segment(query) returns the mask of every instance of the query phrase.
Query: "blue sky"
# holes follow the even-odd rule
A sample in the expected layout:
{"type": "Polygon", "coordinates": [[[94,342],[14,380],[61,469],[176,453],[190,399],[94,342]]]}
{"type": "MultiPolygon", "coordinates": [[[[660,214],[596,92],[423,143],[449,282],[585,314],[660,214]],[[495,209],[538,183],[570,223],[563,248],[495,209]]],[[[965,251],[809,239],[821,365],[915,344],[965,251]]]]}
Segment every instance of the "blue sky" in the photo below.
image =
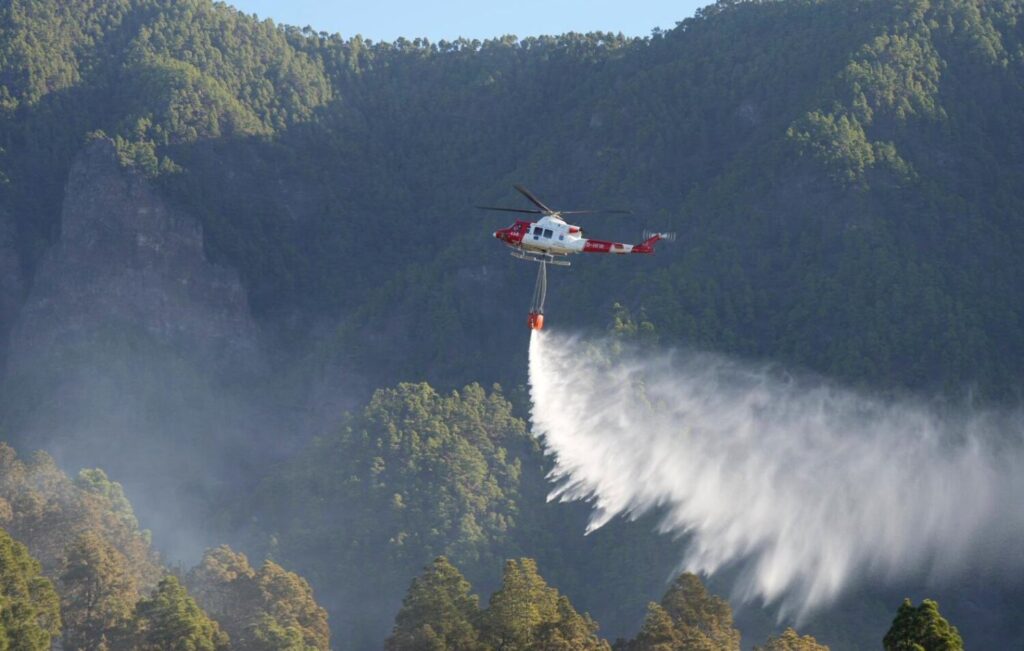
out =
{"type": "Polygon", "coordinates": [[[452,40],[460,36],[481,39],[511,33],[520,37],[569,32],[608,31],[645,36],[656,26],[667,30],[713,0],[454,0],[433,1],[423,0],[228,0],[228,3],[249,14],[256,13],[261,18],[271,18],[276,22],[302,26],[309,25],[318,31],[337,32],[347,37],[359,34],[376,41],[391,41],[400,36],[411,38],[424,35],[434,41],[443,39],[452,40]]]}

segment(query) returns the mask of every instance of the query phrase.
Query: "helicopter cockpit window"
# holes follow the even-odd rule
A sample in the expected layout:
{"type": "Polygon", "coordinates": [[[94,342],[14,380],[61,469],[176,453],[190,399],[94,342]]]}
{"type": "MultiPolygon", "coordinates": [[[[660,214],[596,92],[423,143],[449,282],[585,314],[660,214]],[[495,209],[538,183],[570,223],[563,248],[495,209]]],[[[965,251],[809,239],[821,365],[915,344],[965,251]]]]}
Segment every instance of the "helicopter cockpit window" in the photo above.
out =
{"type": "Polygon", "coordinates": [[[545,229],[544,232],[544,237],[547,238],[551,238],[553,235],[553,231],[549,229],[545,229]]]}
{"type": "Polygon", "coordinates": [[[542,235],[541,234],[543,230],[541,227],[534,227],[533,234],[536,236],[542,235]]]}

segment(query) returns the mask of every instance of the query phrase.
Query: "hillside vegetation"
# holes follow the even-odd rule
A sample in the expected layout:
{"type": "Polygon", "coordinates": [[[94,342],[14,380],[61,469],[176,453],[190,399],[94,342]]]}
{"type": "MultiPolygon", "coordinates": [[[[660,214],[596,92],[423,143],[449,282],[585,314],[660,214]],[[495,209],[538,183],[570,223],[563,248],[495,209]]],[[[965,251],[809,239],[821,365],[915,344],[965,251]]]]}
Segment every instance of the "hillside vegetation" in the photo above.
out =
{"type": "Polygon", "coordinates": [[[210,254],[242,271],[255,311],[267,319],[299,312],[340,322],[336,352],[376,366],[375,380],[420,376],[457,386],[467,379],[518,379],[517,365],[492,354],[494,339],[522,342],[518,316],[529,290],[528,274],[486,243],[494,218],[473,213],[472,204],[511,199],[510,182],[524,182],[555,206],[628,205],[638,214],[627,223],[595,218],[591,229],[630,239],[645,225],[679,230],[681,245],[651,262],[590,261],[554,279],[553,316],[566,325],[600,325],[586,315],[608,313],[616,300],[645,313],[664,340],[784,359],[857,383],[958,392],[967,383],[996,398],[1016,394],[1024,345],[1020,305],[1022,89],[1021,3],[1012,0],[719,2],[673,28],[642,40],[603,33],[432,43],[424,39],[378,43],[274,25],[203,0],[11,1],[1,9],[0,145],[5,150],[3,207],[17,226],[17,246],[26,270],[57,236],[61,184],[86,134],[99,129],[117,137],[124,161],[161,178],[167,190],[203,219],[210,254]],[[418,343],[393,360],[386,342],[415,333],[418,343]]]}
{"type": "MultiPolygon", "coordinates": [[[[706,645],[680,648],[698,636],[680,604],[653,604],[678,558],[678,542],[650,534],[654,521],[616,522],[583,540],[587,507],[546,503],[548,461],[527,431],[525,314],[535,271],[509,259],[489,235],[505,221],[471,206],[520,202],[510,185],[520,182],[559,209],[631,208],[632,217],[586,217],[587,234],[633,242],[644,228],[678,231],[678,243],[644,259],[583,259],[551,272],[548,327],[597,332],[646,345],[701,348],[806,369],[870,391],[1013,405],[1024,382],[1024,0],[721,0],[675,26],[640,39],[605,33],[433,42],[420,38],[383,43],[273,24],[209,0],[9,0],[0,4],[0,264],[0,307],[0,334],[7,335],[45,254],[60,240],[63,193],[73,161],[90,141],[112,138],[121,164],[150,180],[166,200],[201,222],[206,258],[239,272],[267,354],[270,377],[246,378],[267,394],[265,429],[309,408],[304,389],[334,372],[349,378],[351,414],[331,413],[329,426],[266,434],[203,493],[209,546],[227,541],[250,555],[215,547],[192,572],[169,578],[118,485],[97,469],[70,479],[46,456],[26,462],[0,446],[0,524],[39,560],[38,570],[18,546],[2,542],[33,582],[41,570],[60,594],[65,643],[90,648],[107,633],[155,649],[168,611],[184,615],[202,648],[325,648],[327,608],[338,648],[379,648],[394,623],[390,647],[411,649],[428,637],[501,647],[505,634],[532,640],[577,639],[580,648],[606,648],[601,636],[629,638],[620,649],[734,648],[731,611],[706,645]],[[482,610],[458,570],[436,563],[402,601],[402,593],[424,566],[443,554],[486,594],[519,575],[539,602],[537,627],[504,633],[496,604],[482,610]],[[98,611],[75,611],[72,567],[75,559],[101,559],[110,586],[98,611]],[[421,630],[416,592],[425,582],[447,591],[458,617],[430,631],[421,630]]],[[[835,650],[878,646],[897,601],[864,589],[807,628],[835,650]]],[[[992,595],[977,577],[953,613],[992,610],[992,617],[957,623],[970,643],[994,649],[1024,639],[1012,615],[1024,600],[1018,588],[992,595]]],[[[33,386],[33,404],[4,405],[0,425],[22,452],[36,449],[10,415],[48,410],[61,397],[33,386]]],[[[246,442],[212,428],[168,446],[202,461],[246,442]]],[[[918,644],[907,631],[938,613],[906,605],[888,644],[918,644]]],[[[776,630],[766,649],[818,648],[818,641],[776,630]]],[[[42,592],[39,640],[55,631],[48,588],[42,592]]],[[[40,376],[70,375],[77,358],[71,353],[40,376]]],[[[746,619],[764,640],[774,625],[759,611],[746,619]]]]}
{"type": "Polygon", "coordinates": [[[73,480],[60,470],[44,452],[25,462],[7,445],[0,442],[0,644],[4,649],[49,650],[51,639],[60,636],[62,648],[75,650],[98,649],[205,649],[328,650],[330,641],[326,613],[316,602],[306,580],[268,560],[257,574],[244,557],[225,546],[207,551],[201,563],[189,572],[185,583],[198,597],[192,598],[178,577],[165,568],[151,546],[150,531],[140,530],[134,511],[120,484],[109,480],[101,469],[84,469],[73,480]]]}

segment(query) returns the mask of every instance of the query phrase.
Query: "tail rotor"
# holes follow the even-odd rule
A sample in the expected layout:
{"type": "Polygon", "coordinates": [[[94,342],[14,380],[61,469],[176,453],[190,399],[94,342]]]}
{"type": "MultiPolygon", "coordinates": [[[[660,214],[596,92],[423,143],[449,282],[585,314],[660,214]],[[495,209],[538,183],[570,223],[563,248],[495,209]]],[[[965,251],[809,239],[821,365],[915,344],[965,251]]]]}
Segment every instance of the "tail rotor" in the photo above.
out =
{"type": "Polygon", "coordinates": [[[675,242],[677,237],[676,232],[660,232],[649,230],[644,230],[642,236],[643,240],[648,240],[656,236],[662,241],[671,242],[675,242]]]}

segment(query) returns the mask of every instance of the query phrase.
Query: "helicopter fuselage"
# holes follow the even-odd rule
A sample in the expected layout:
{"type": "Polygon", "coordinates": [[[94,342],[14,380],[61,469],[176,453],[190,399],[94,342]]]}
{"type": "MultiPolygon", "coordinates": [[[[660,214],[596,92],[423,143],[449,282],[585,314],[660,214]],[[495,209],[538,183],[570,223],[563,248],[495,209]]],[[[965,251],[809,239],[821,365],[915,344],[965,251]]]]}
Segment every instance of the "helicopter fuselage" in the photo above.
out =
{"type": "Polygon", "coordinates": [[[513,247],[524,251],[555,256],[560,256],[581,253],[608,253],[617,254],[640,253],[653,253],[653,245],[660,239],[656,236],[641,244],[629,244],[585,238],[580,227],[568,224],[557,213],[544,216],[536,222],[517,220],[512,226],[495,232],[494,237],[513,247]]]}
{"type": "Polygon", "coordinates": [[[531,330],[540,330],[544,325],[544,298],[546,294],[548,265],[569,266],[570,262],[567,258],[570,254],[583,253],[628,254],[632,253],[653,254],[655,245],[661,240],[674,240],[674,233],[644,233],[645,240],[638,244],[630,244],[585,238],[581,228],[567,223],[562,216],[599,213],[614,214],[628,213],[628,210],[582,210],[560,211],[551,209],[522,185],[514,185],[515,189],[532,203],[534,208],[528,209],[499,206],[476,206],[485,210],[541,215],[534,223],[521,218],[508,227],[494,232],[493,236],[511,248],[513,257],[539,264],[533,302],[528,317],[528,324],[531,330]]]}

